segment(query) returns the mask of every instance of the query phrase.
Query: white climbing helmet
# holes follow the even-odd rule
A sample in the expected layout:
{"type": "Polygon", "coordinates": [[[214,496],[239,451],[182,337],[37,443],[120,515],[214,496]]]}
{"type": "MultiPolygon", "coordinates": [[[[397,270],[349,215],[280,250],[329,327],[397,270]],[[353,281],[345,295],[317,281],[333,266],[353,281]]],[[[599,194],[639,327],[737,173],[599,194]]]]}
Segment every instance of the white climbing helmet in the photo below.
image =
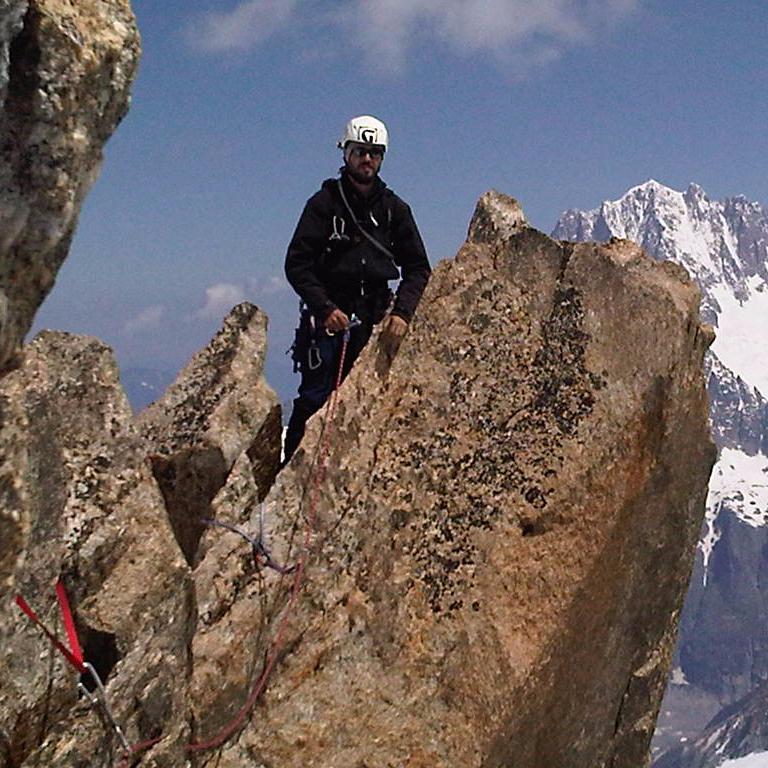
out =
{"type": "Polygon", "coordinates": [[[354,142],[362,144],[368,144],[380,146],[386,151],[388,147],[388,132],[386,127],[383,122],[372,116],[367,115],[363,115],[352,118],[347,124],[342,137],[336,145],[343,150],[349,142],[354,142]]]}

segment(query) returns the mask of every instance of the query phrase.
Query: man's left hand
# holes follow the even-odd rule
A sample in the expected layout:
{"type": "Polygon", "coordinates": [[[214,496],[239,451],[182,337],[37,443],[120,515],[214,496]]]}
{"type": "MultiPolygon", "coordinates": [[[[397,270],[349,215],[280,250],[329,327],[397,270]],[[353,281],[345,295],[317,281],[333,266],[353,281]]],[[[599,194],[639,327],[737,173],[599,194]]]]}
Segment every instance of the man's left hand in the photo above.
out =
{"type": "Polygon", "coordinates": [[[397,315],[390,314],[382,321],[382,330],[380,338],[380,343],[391,362],[397,351],[408,328],[408,323],[402,318],[397,315]]]}
{"type": "Polygon", "coordinates": [[[402,339],[407,330],[408,324],[404,319],[397,315],[389,314],[384,320],[382,324],[382,334],[389,334],[398,339],[402,339]]]}

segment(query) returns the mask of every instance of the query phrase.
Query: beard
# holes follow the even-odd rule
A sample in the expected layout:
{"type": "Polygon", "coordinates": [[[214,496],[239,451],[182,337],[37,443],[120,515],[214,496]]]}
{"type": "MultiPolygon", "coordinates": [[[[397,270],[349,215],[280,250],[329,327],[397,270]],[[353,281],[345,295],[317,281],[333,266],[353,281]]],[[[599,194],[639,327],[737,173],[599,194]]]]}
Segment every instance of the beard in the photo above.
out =
{"type": "Polygon", "coordinates": [[[355,169],[346,163],[345,167],[347,174],[354,180],[359,183],[364,185],[371,184],[375,179],[378,173],[374,168],[364,172],[360,169],[355,169]]]}

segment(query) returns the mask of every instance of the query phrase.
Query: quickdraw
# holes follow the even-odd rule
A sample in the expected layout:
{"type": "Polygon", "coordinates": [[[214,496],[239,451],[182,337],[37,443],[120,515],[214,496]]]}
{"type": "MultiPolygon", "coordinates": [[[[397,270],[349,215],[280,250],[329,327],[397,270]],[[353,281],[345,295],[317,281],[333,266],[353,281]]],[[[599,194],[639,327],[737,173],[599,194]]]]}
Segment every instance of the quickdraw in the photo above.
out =
{"type": "Polygon", "coordinates": [[[100,707],[102,711],[118,738],[125,752],[130,752],[130,745],[121,728],[113,714],[109,705],[105,688],[101,679],[94,667],[89,662],[84,662],[85,669],[93,681],[95,685],[94,691],[90,691],[82,681],[78,683],[78,689],[83,696],[87,698],[92,707],[96,708],[100,707]]]}
{"type": "Polygon", "coordinates": [[[89,702],[95,710],[100,710],[115,733],[126,752],[130,751],[130,746],[110,707],[104,685],[95,668],[85,660],[78,636],[67,594],[63,583],[60,579],[56,585],[56,595],[69,644],[69,648],[51,631],[44,624],[22,595],[17,595],[15,599],[16,603],[32,622],[41,629],[53,646],[81,676],[77,686],[78,690],[89,702]],[[94,684],[94,689],[90,691],[83,681],[86,676],[90,677],[94,684]]]}
{"type": "Polygon", "coordinates": [[[207,526],[218,527],[228,530],[237,534],[251,544],[254,561],[257,567],[262,564],[267,567],[283,575],[291,574],[295,569],[295,565],[287,566],[281,565],[273,560],[264,541],[265,537],[264,528],[264,503],[262,503],[260,509],[260,524],[258,537],[254,538],[247,533],[235,526],[229,523],[212,519],[202,519],[201,522],[207,526]]]}
{"type": "Polygon", "coordinates": [[[346,224],[345,220],[341,217],[334,215],[332,224],[333,228],[333,233],[328,237],[329,241],[342,240],[349,240],[349,236],[345,234],[346,224]]]}

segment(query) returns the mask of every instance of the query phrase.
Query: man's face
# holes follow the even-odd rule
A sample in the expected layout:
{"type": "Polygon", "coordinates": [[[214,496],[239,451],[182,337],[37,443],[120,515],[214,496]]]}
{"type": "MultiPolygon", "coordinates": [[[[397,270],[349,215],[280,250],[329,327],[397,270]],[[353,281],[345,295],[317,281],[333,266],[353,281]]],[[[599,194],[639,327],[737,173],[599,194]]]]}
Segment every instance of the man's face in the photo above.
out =
{"type": "Polygon", "coordinates": [[[361,144],[352,142],[346,146],[345,153],[347,170],[353,179],[362,184],[368,184],[372,182],[378,173],[383,159],[383,151],[382,147],[375,145],[361,144]]]}

